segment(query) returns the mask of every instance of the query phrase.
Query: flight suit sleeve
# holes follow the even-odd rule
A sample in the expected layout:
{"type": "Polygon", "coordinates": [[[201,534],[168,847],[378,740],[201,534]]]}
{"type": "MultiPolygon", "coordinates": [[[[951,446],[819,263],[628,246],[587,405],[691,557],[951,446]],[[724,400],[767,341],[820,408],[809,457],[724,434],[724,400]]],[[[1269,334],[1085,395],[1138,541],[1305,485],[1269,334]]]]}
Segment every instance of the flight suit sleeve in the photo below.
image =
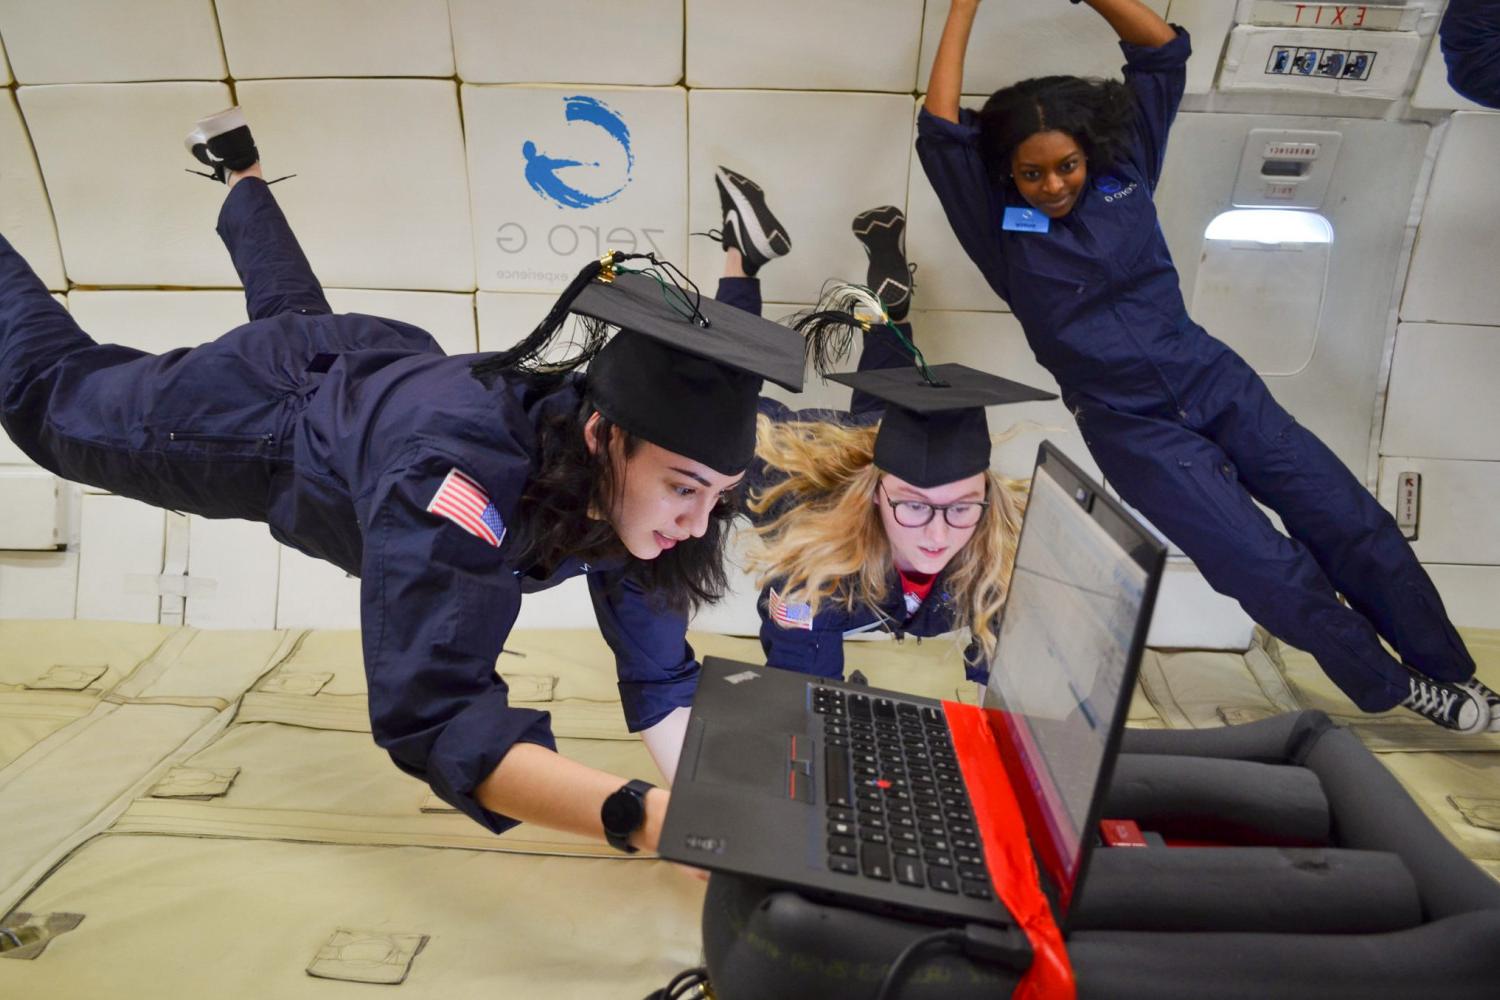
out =
{"type": "Polygon", "coordinates": [[[831,614],[825,611],[813,619],[812,628],[790,627],[777,622],[770,608],[772,587],[762,592],[758,607],[762,620],[760,638],[767,665],[781,669],[841,680],[844,674],[843,633],[838,621],[830,621],[831,614]]]}
{"type": "Polygon", "coordinates": [[[1127,85],[1131,88],[1136,102],[1138,139],[1132,155],[1154,191],[1163,169],[1169,133],[1182,99],[1186,83],[1186,64],[1191,54],[1191,37],[1185,29],[1176,26],[1177,38],[1158,47],[1139,46],[1124,42],[1119,43],[1126,59],[1124,74],[1127,85]]]}
{"type": "Polygon", "coordinates": [[[1490,108],[1500,108],[1500,3],[1495,0],[1450,0],[1440,28],[1439,37],[1451,87],[1466,98],[1490,108]]]}
{"type": "Polygon", "coordinates": [[[555,749],[548,714],[509,706],[507,687],[495,671],[496,662],[520,608],[520,584],[500,558],[500,548],[450,519],[427,510],[455,462],[431,455],[390,470],[378,481],[369,511],[362,568],[361,623],[372,729],[376,741],[401,769],[428,782],[438,796],[498,834],[518,822],[483,808],[474,796],[478,787],[515,743],[528,742],[555,749]]]}
{"type": "Polygon", "coordinates": [[[588,584],[600,630],[616,658],[618,685],[628,729],[635,733],[655,725],[676,708],[691,705],[701,668],[687,639],[687,612],[662,605],[623,569],[589,572],[588,584]]]}
{"type": "Polygon", "coordinates": [[[1004,286],[1004,255],[1000,236],[1004,205],[992,182],[980,153],[977,115],[970,109],[960,109],[960,121],[955,123],[931,114],[924,106],[918,113],[916,148],[925,173],[959,242],[993,287],[1006,299],[1010,293],[1004,286]]]}

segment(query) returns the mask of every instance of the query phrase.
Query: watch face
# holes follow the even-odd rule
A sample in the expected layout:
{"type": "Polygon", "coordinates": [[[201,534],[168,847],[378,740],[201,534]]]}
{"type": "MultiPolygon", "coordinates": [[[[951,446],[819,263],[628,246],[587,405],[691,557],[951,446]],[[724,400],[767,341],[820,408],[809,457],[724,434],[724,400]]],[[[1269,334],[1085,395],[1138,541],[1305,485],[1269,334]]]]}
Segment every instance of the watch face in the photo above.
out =
{"type": "Polygon", "coordinates": [[[644,809],[639,797],[628,790],[622,789],[611,794],[606,800],[602,810],[602,823],[606,831],[623,837],[633,832],[640,826],[644,813],[644,809]]]}

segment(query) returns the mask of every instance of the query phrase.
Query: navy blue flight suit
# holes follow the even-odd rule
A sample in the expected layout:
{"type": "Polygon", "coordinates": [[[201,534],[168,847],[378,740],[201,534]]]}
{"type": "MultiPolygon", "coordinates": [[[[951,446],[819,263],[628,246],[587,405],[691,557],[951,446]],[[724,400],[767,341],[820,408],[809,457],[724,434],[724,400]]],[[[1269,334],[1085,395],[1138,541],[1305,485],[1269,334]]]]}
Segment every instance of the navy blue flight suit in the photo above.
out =
{"type": "MultiPolygon", "coordinates": [[[[758,604],[762,620],[760,639],[769,666],[839,679],[844,676],[843,639],[876,630],[903,636],[929,637],[954,632],[954,607],[940,573],[928,597],[914,613],[908,613],[896,571],[892,568],[886,600],[877,607],[862,603],[849,610],[827,601],[807,623],[811,627],[783,626],[770,612],[771,590],[779,589],[775,580],[762,591],[758,604]]],[[[792,410],[780,402],[762,396],[758,410],[774,421],[829,421],[852,425],[867,425],[879,422],[885,403],[864,393],[854,392],[849,412],[826,409],[792,410]]],[[[865,335],[859,370],[911,366],[911,358],[888,331],[878,328],[865,335]]],[[[716,299],[760,316],[762,307],[759,280],[752,278],[725,278],[719,283],[716,299]]],[[[746,490],[765,489],[781,475],[757,458],[747,477],[746,490]]],[[[988,666],[980,654],[978,644],[971,644],[965,655],[966,677],[982,683],[988,676],[988,666]]],[[[751,518],[757,524],[770,522],[796,502],[792,497],[771,510],[751,518]]],[[[897,324],[909,341],[913,335],[910,323],[897,324]]]]}
{"type": "Polygon", "coordinates": [[[699,667],[685,638],[686,615],[657,608],[630,576],[627,562],[590,566],[572,558],[546,576],[512,561],[518,539],[503,528],[515,522],[521,490],[535,470],[538,421],[581,407],[582,381],[575,377],[546,393],[498,380],[488,389],[469,373],[474,356],[446,357],[428,333],[404,323],[363,315],[334,315],[266,183],[246,178],[229,191],[217,225],[245,287],[250,322],[202,346],[157,355],[92,341],[54,300],[9,243],[0,236],[0,423],[30,458],[60,476],[178,511],[268,522],[276,539],[361,577],[361,624],[373,735],[401,769],[428,782],[439,796],[498,834],[516,822],[481,807],[474,790],[517,741],[555,748],[548,713],[510,706],[495,666],[525,594],[586,573],[601,630],[616,655],[620,690],[628,726],[641,731],[692,699],[699,667]],[[496,509],[499,546],[426,508],[454,468],[476,483],[496,509]]]}
{"type": "Polygon", "coordinates": [[[1181,29],[1176,39],[1156,49],[1123,44],[1126,77],[1137,106],[1135,141],[1121,163],[1091,177],[1072,211],[1044,232],[1007,231],[1001,224],[1006,207],[1027,205],[1012,185],[994,185],[980,157],[976,116],[966,108],[956,124],[921,111],[916,150],[958,239],[993,288],[1012,308],[1037,359],[1053,374],[1095,460],[1118,491],[1189,555],[1214,588],[1237,599],[1253,618],[1295,647],[1308,651],[1354,703],[1367,712],[1392,708],[1408,694],[1408,675],[1379,643],[1383,636],[1411,666],[1440,681],[1460,681],[1472,675],[1474,664],[1444,612],[1440,597],[1390,516],[1330,450],[1278,405],[1263,382],[1241,358],[1190,319],[1151,197],[1162,170],[1169,130],[1183,94],[1190,39],[1181,29]],[[1279,512],[1290,538],[1277,531],[1251,498],[1279,512]]]}
{"type": "Polygon", "coordinates": [[[1450,0],[1439,31],[1440,44],[1447,66],[1450,85],[1463,96],[1487,107],[1500,109],[1500,0],[1450,0]]]}

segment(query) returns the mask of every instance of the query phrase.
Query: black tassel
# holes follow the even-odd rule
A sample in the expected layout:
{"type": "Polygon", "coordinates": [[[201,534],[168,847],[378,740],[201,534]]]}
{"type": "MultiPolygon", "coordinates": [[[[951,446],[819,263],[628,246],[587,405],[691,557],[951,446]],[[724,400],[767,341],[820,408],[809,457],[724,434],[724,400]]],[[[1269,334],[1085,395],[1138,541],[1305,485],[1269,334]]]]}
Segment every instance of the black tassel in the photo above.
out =
{"type": "Polygon", "coordinates": [[[555,375],[581,367],[601,348],[605,333],[604,324],[583,323],[587,333],[579,355],[557,362],[543,362],[542,357],[566,320],[574,300],[603,270],[603,261],[592,261],[581,270],[560,295],[547,315],[527,337],[509,349],[471,365],[471,373],[488,387],[500,374],[516,372],[532,375],[555,375]]]}
{"type": "Polygon", "coordinates": [[[794,317],[793,328],[804,337],[805,356],[821,378],[842,368],[852,353],[858,337],[862,336],[865,327],[862,321],[850,313],[833,310],[819,310],[794,317]]]}

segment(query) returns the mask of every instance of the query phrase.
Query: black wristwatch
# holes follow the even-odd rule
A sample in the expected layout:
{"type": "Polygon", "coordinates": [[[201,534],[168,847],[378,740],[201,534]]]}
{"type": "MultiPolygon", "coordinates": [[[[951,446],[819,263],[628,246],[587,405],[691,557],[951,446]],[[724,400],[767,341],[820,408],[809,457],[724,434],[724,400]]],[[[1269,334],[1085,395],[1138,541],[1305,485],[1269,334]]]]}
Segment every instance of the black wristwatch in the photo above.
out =
{"type": "Polygon", "coordinates": [[[626,853],[636,853],[638,849],[629,844],[629,837],[642,827],[645,819],[645,796],[655,786],[643,780],[632,780],[606,798],[601,811],[601,821],[608,843],[613,847],[626,853]]]}

